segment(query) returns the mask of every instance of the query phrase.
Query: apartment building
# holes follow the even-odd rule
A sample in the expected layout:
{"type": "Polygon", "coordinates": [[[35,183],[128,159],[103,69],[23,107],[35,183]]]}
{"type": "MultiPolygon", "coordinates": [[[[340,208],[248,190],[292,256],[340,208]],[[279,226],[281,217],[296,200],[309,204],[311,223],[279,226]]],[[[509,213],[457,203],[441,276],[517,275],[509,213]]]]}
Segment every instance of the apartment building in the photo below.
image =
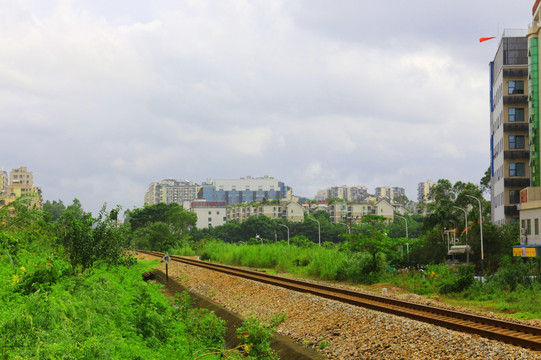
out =
{"type": "Polygon", "coordinates": [[[428,180],[424,182],[420,182],[418,185],[417,194],[417,202],[420,203],[427,202],[431,201],[430,194],[431,187],[432,188],[435,184],[435,183],[432,179],[428,179],[428,180]]]}
{"type": "Polygon", "coordinates": [[[0,194],[6,192],[9,181],[8,173],[2,169],[0,169],[0,194]]]}
{"type": "Polygon", "coordinates": [[[315,198],[319,201],[323,201],[327,199],[342,199],[348,201],[362,200],[368,193],[368,188],[365,186],[351,186],[343,185],[333,187],[323,190],[319,190],[315,198]]]}
{"type": "Polygon", "coordinates": [[[11,170],[8,178],[5,171],[1,171],[2,187],[3,191],[0,191],[0,206],[9,204],[21,196],[32,194],[36,195],[32,201],[32,205],[33,205],[40,209],[42,208],[42,201],[41,188],[34,186],[34,177],[32,172],[28,171],[27,167],[21,166],[22,167],[15,168],[11,170]]]}
{"type": "Polygon", "coordinates": [[[183,202],[183,208],[189,211],[194,212],[197,216],[196,228],[198,229],[209,228],[224,225],[227,219],[226,216],[227,211],[225,202],[208,202],[204,200],[196,200],[194,201],[187,201],[183,202]]]}
{"type": "Polygon", "coordinates": [[[520,245],[513,247],[513,256],[524,257],[534,257],[541,258],[541,232],[540,228],[541,214],[541,188],[540,147],[539,100],[540,92],[539,65],[541,61],[539,50],[539,38],[541,35],[541,16],[540,1],[536,0],[532,10],[533,18],[527,32],[528,54],[528,79],[527,86],[528,102],[527,117],[529,125],[529,149],[530,155],[528,165],[530,181],[530,186],[520,191],[520,202],[518,206],[520,226],[520,245]]]}
{"type": "Polygon", "coordinates": [[[235,221],[242,222],[252,216],[258,216],[262,215],[274,219],[282,219],[293,222],[304,221],[304,210],[302,205],[292,201],[283,201],[279,203],[265,204],[241,204],[230,206],[227,209],[226,217],[227,221],[235,221]]]}
{"type": "Polygon", "coordinates": [[[203,184],[199,197],[208,201],[222,201],[229,205],[239,204],[251,202],[260,202],[265,199],[270,200],[280,200],[285,199],[288,194],[291,196],[291,188],[286,186],[283,182],[272,177],[267,176],[258,178],[249,176],[245,178],[233,179],[217,179],[212,182],[203,184]]]}
{"type": "Polygon", "coordinates": [[[525,35],[525,31],[506,30],[501,39],[494,59],[490,64],[490,77],[491,81],[490,94],[491,178],[491,221],[497,225],[510,224],[519,221],[519,212],[517,206],[520,202],[520,191],[530,185],[530,148],[528,98],[528,41],[525,35]]]}
{"type": "Polygon", "coordinates": [[[390,220],[394,219],[394,208],[392,204],[384,199],[379,201],[355,203],[338,202],[328,205],[328,209],[330,220],[332,223],[347,222],[357,223],[361,221],[362,217],[366,215],[373,215],[382,216],[390,220]]]}
{"type": "Polygon", "coordinates": [[[392,200],[396,197],[400,196],[401,195],[405,195],[405,189],[401,187],[392,187],[387,186],[383,187],[376,187],[375,190],[375,195],[381,198],[386,198],[392,200]]]}
{"type": "Polygon", "coordinates": [[[200,186],[193,182],[188,180],[166,179],[158,182],[154,182],[150,184],[144,196],[144,200],[145,204],[151,205],[159,203],[167,203],[165,204],[176,203],[181,205],[186,201],[192,201],[196,199],[200,188],[200,186]]]}

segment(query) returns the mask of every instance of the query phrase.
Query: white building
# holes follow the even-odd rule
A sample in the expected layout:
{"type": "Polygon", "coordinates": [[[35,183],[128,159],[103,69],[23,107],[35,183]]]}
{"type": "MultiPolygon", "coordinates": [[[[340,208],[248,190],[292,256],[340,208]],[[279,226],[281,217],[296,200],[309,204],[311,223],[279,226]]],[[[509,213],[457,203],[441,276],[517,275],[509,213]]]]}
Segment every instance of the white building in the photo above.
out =
{"type": "Polygon", "coordinates": [[[208,202],[203,200],[201,201],[193,201],[191,202],[187,201],[183,202],[183,207],[187,210],[193,212],[197,215],[197,219],[196,228],[199,229],[214,227],[223,225],[226,221],[226,206],[225,202],[208,202]]]}

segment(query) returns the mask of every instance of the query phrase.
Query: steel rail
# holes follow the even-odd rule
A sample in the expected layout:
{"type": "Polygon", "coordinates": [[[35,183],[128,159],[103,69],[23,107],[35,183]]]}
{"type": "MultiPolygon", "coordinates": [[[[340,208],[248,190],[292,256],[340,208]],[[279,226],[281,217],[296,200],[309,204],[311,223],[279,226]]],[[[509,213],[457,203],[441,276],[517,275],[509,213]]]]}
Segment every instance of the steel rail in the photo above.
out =
{"type": "MultiPolygon", "coordinates": [[[[300,292],[304,292],[334,300],[383,312],[405,317],[459,331],[480,335],[484,337],[535,350],[541,352],[541,328],[477,315],[440,308],[428,305],[418,304],[396,299],[353,291],[296,279],[288,278],[262,272],[192,259],[187,257],[171,256],[171,260],[253,280],[286,288],[300,292]]],[[[162,257],[164,253],[136,250],[151,255],[162,257]]]]}

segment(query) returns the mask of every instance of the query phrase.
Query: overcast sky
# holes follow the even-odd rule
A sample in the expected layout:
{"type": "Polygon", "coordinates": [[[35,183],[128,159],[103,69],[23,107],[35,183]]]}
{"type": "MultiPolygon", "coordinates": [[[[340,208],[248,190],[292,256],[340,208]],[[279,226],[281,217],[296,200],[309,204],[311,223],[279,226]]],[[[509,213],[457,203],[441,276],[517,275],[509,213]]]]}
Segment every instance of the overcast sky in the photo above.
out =
{"type": "Polygon", "coordinates": [[[167,178],[187,179],[200,183],[208,179],[272,176],[292,187],[295,194],[312,198],[318,189],[338,185],[366,185],[372,193],[377,185],[404,187],[409,198],[416,201],[417,184],[428,179],[479,182],[489,165],[489,67],[504,29],[527,29],[534,0],[411,0],[407,1],[329,0],[189,0],[77,0],[0,0],[0,167],[9,172],[13,168],[27,165],[46,200],[62,200],[68,205],[77,197],[87,211],[97,212],[104,203],[129,209],[141,206],[149,183],[167,178]],[[497,36],[493,41],[478,43],[482,36],[497,36]]]}

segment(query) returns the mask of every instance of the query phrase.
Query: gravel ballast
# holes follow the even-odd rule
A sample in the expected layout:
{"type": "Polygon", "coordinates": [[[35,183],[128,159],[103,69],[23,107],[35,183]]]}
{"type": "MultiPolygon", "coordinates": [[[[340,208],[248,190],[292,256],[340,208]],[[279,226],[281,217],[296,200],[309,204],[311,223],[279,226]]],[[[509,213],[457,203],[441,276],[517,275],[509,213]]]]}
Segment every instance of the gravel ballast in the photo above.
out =
{"type": "MultiPolygon", "coordinates": [[[[278,328],[278,333],[290,337],[299,343],[315,349],[330,359],[536,359],[541,359],[541,353],[502,343],[475,335],[462,333],[417,321],[350,305],[261,283],[175,262],[169,262],[169,276],[177,281],[190,291],[209,298],[229,311],[245,317],[254,316],[267,319],[278,313],[287,313],[286,319],[278,328]]],[[[155,257],[139,254],[139,259],[155,259],[155,257]]],[[[165,264],[160,264],[158,268],[165,272],[165,264]]]]}

